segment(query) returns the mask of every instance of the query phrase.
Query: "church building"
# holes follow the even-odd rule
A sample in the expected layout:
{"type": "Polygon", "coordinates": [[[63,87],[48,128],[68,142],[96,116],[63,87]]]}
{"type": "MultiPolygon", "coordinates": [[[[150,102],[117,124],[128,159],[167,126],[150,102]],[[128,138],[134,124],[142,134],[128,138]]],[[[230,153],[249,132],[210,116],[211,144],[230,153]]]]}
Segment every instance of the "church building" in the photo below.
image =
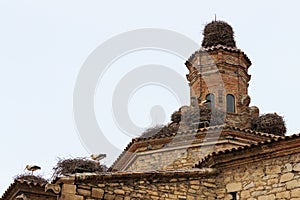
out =
{"type": "MultiPolygon", "coordinates": [[[[250,106],[251,99],[247,92],[251,76],[247,71],[251,65],[251,61],[243,51],[237,48],[232,27],[228,23],[221,21],[213,21],[205,26],[203,33],[204,37],[200,49],[195,51],[185,63],[185,67],[188,69],[187,80],[190,87],[190,105],[181,107],[172,114],[170,123],[165,126],[148,130],[139,137],[132,140],[112,165],[107,172],[99,173],[78,173],[58,178],[51,183],[36,186],[41,188],[40,194],[48,195],[47,199],[53,199],[53,195],[59,200],[98,200],[103,199],[112,200],[149,199],[213,200],[217,199],[234,200],[266,200],[285,199],[300,200],[300,134],[285,136],[286,130],[283,118],[275,113],[260,115],[258,106],[250,106]]],[[[2,200],[10,200],[21,194],[32,196],[32,200],[38,199],[27,190],[16,190],[15,182],[2,196],[2,200]]]]}

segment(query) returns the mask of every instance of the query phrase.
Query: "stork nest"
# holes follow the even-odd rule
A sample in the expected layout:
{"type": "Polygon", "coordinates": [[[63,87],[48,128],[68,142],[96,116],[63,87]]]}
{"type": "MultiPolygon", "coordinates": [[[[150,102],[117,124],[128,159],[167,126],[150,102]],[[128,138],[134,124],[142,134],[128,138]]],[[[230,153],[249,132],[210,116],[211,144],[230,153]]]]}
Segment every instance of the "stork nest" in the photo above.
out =
{"type": "Polygon", "coordinates": [[[205,48],[219,45],[223,45],[229,47],[236,47],[236,44],[234,38],[234,34],[233,30],[231,26],[225,22],[221,21],[211,21],[213,22],[207,24],[204,29],[203,33],[204,37],[202,43],[202,47],[206,47],[205,48]]]}
{"type": "Polygon", "coordinates": [[[220,110],[216,109],[211,109],[206,106],[189,106],[191,107],[186,106],[185,109],[180,109],[174,112],[171,116],[171,123],[167,125],[159,125],[147,129],[141,134],[140,138],[148,138],[153,136],[166,135],[172,133],[176,133],[180,128],[180,131],[195,130],[206,127],[224,124],[225,118],[225,113],[220,110]]]}
{"type": "MultiPolygon", "coordinates": [[[[218,109],[211,109],[207,106],[197,106],[195,107],[189,107],[189,108],[182,111],[178,111],[180,112],[181,116],[181,123],[187,127],[195,128],[200,128],[224,124],[225,118],[225,113],[218,109]],[[195,125],[199,125],[197,126],[195,127],[195,125]]],[[[174,115],[178,115],[179,113],[178,113],[174,115]]]]}
{"type": "Polygon", "coordinates": [[[15,182],[16,181],[25,181],[35,183],[37,183],[41,185],[46,184],[49,182],[46,179],[41,176],[37,175],[21,174],[14,177],[15,182]]]}
{"type": "Polygon", "coordinates": [[[107,167],[105,165],[101,165],[99,162],[91,160],[84,158],[73,158],[71,159],[59,159],[59,160],[57,164],[53,169],[54,171],[53,178],[69,175],[73,174],[78,173],[90,172],[99,173],[107,171],[107,167]]]}
{"type": "Polygon", "coordinates": [[[285,122],[282,116],[280,116],[275,113],[271,114],[265,114],[253,119],[252,120],[251,125],[251,129],[257,131],[272,134],[276,135],[283,136],[285,135],[287,128],[286,130],[285,122]]]}

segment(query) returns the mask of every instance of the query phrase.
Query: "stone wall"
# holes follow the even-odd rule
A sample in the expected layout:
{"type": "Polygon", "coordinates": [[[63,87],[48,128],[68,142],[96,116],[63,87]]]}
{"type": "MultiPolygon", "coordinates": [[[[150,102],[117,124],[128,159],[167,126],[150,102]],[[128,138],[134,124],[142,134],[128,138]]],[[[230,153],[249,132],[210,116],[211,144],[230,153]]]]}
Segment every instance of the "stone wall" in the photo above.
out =
{"type": "Polygon", "coordinates": [[[154,153],[150,151],[146,153],[142,154],[136,153],[136,158],[129,167],[124,170],[129,171],[140,171],[163,170],[186,169],[191,168],[198,162],[207,155],[215,150],[222,150],[229,149],[234,147],[238,147],[238,145],[227,143],[221,141],[215,146],[212,145],[208,146],[202,146],[199,144],[198,146],[190,147],[174,150],[167,150],[160,152],[154,152],[154,153]]]}
{"type": "Polygon", "coordinates": [[[283,199],[300,200],[300,154],[293,154],[295,155],[281,157],[272,159],[267,159],[262,162],[255,162],[229,168],[220,168],[218,173],[209,173],[206,175],[187,170],[186,172],[180,171],[154,173],[129,173],[88,177],[83,175],[76,177],[73,182],[63,184],[62,189],[62,194],[58,200],[71,200],[114,199],[120,199],[124,200],[135,199],[207,199],[223,199],[228,200],[232,199],[234,194],[240,200],[270,200],[283,199]]]}
{"type": "Polygon", "coordinates": [[[194,132],[183,134],[168,141],[159,143],[157,142],[161,138],[142,141],[138,141],[134,144],[139,147],[130,151],[135,153],[128,152],[129,156],[124,159],[124,163],[118,162],[120,167],[116,170],[123,171],[142,171],[161,170],[184,169],[191,168],[207,155],[215,151],[220,151],[256,143],[270,138],[269,136],[265,136],[254,133],[250,133],[240,130],[235,130],[223,128],[213,130],[213,129],[200,132],[194,132]],[[152,149],[146,149],[150,145],[152,149]]]}
{"type": "Polygon", "coordinates": [[[300,135],[282,137],[263,142],[259,145],[254,145],[237,149],[229,150],[220,152],[207,157],[196,166],[198,168],[164,171],[140,172],[110,172],[102,175],[90,174],[79,174],[69,177],[62,178],[56,184],[62,186],[62,190],[59,200],[66,200],[119,199],[210,199],[231,200],[234,196],[239,200],[272,200],[283,199],[300,200],[300,135]]]}
{"type": "Polygon", "coordinates": [[[232,200],[231,192],[236,192],[238,199],[253,200],[268,200],[283,199],[300,200],[300,154],[295,154],[265,160],[258,162],[249,163],[239,166],[234,166],[234,167],[221,170],[218,180],[218,184],[223,186],[223,194],[219,192],[218,199],[232,200]]]}
{"type": "Polygon", "coordinates": [[[211,175],[206,175],[201,172],[176,172],[171,174],[162,172],[160,173],[152,173],[141,175],[136,173],[132,174],[94,176],[89,177],[82,175],[80,177],[76,177],[74,182],[64,183],[62,186],[61,194],[58,200],[90,200],[94,199],[119,200],[142,199],[166,199],[170,200],[174,199],[189,199],[187,200],[201,199],[212,200],[216,198],[215,188],[216,188],[214,176],[212,172],[207,173],[211,175]]]}

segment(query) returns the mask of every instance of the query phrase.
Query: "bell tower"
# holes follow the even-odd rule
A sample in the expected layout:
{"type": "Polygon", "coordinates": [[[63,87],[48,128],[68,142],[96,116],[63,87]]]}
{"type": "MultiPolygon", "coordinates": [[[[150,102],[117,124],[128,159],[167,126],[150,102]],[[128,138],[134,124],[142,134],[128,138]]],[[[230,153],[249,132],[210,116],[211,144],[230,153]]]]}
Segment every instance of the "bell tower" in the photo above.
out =
{"type": "Polygon", "coordinates": [[[251,65],[251,61],[243,51],[237,48],[234,38],[234,33],[232,28],[228,23],[221,21],[213,21],[205,26],[203,33],[204,36],[201,49],[192,54],[185,64],[189,71],[187,75],[187,80],[189,81],[191,101],[192,102],[198,101],[199,106],[204,100],[210,100],[210,107],[213,109],[218,109],[226,113],[224,124],[241,128],[250,128],[251,124],[251,119],[259,115],[259,111],[257,107],[249,107],[250,101],[250,97],[248,94],[248,87],[251,77],[248,73],[248,70],[251,65]]]}

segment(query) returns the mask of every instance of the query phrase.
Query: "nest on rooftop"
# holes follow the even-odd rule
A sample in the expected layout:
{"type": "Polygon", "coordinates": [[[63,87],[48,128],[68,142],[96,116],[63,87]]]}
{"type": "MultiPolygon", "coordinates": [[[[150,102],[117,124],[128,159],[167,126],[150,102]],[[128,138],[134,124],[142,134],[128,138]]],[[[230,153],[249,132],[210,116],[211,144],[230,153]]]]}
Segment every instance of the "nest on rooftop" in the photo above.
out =
{"type": "Polygon", "coordinates": [[[43,177],[38,175],[25,174],[21,174],[14,177],[15,182],[16,181],[25,181],[30,182],[37,183],[41,185],[48,183],[48,181],[44,178],[43,177]]]}
{"type": "Polygon", "coordinates": [[[171,122],[167,125],[159,125],[147,129],[141,134],[140,138],[148,138],[154,136],[165,135],[173,133],[177,133],[178,130],[182,131],[195,130],[206,127],[224,124],[225,118],[225,113],[218,109],[211,109],[207,106],[185,106],[184,109],[180,109],[174,112],[171,116],[171,122]]]}
{"type": "Polygon", "coordinates": [[[202,128],[210,126],[220,125],[224,124],[225,120],[225,112],[222,111],[216,108],[212,109],[210,107],[206,106],[198,106],[194,107],[190,107],[187,109],[181,111],[181,122],[184,126],[194,129],[202,128]]]}
{"type": "Polygon", "coordinates": [[[58,163],[57,164],[53,169],[54,171],[53,178],[64,176],[72,174],[79,173],[90,172],[99,173],[107,171],[107,167],[105,165],[101,165],[99,162],[87,159],[88,158],[72,158],[70,159],[59,159],[58,163]]]}
{"type": "Polygon", "coordinates": [[[251,129],[257,131],[272,134],[282,136],[284,136],[286,132],[286,129],[285,122],[282,116],[277,115],[279,114],[273,113],[268,113],[270,114],[265,114],[253,119],[252,120],[251,125],[251,129]]]}
{"type": "Polygon", "coordinates": [[[236,44],[234,38],[234,34],[233,30],[231,26],[225,22],[221,21],[211,21],[213,22],[207,24],[204,29],[203,33],[204,37],[202,43],[202,47],[206,47],[205,48],[219,45],[223,45],[229,47],[236,47],[236,44]]]}

